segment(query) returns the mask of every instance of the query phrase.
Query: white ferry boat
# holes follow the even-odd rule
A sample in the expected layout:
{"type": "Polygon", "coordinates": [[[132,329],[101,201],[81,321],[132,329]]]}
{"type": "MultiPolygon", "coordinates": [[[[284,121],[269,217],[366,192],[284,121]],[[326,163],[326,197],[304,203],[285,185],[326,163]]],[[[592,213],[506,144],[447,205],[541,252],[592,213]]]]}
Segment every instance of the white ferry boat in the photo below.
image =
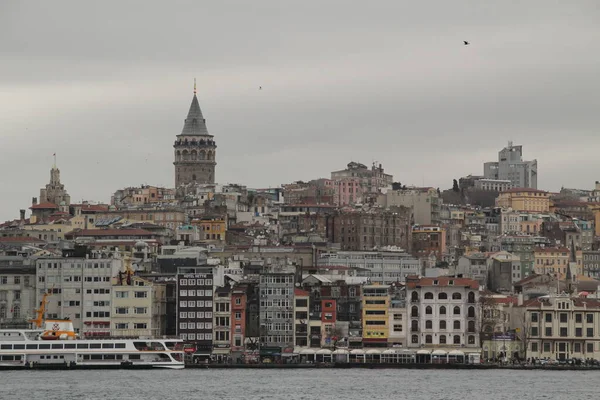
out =
{"type": "Polygon", "coordinates": [[[68,320],[53,319],[43,321],[45,297],[38,312],[37,320],[31,320],[38,329],[0,329],[0,368],[53,368],[117,368],[121,367],[142,368],[159,368],[184,369],[184,362],[183,339],[126,339],[114,338],[80,339],[74,330],[72,322],[68,320]],[[45,329],[40,329],[43,324],[45,329]]]}

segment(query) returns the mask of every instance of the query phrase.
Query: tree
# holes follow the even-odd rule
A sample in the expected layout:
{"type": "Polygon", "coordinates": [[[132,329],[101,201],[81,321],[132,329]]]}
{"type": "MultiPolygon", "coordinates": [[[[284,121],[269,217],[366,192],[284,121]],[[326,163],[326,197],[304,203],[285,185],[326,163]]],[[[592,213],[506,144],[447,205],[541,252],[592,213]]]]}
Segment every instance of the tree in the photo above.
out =
{"type": "Polygon", "coordinates": [[[458,193],[460,191],[459,188],[458,181],[455,179],[453,179],[453,187],[452,189],[453,191],[458,193]]]}
{"type": "Polygon", "coordinates": [[[482,346],[485,340],[490,340],[495,328],[501,321],[500,317],[501,313],[496,302],[495,303],[494,298],[487,294],[482,294],[479,298],[478,309],[479,307],[479,326],[480,342],[482,346]]]}
{"type": "Polygon", "coordinates": [[[525,307],[519,307],[520,317],[519,315],[518,323],[520,326],[515,329],[516,336],[521,342],[521,349],[522,357],[525,361],[527,358],[528,345],[531,332],[530,317],[528,319],[528,314],[525,307]]]}

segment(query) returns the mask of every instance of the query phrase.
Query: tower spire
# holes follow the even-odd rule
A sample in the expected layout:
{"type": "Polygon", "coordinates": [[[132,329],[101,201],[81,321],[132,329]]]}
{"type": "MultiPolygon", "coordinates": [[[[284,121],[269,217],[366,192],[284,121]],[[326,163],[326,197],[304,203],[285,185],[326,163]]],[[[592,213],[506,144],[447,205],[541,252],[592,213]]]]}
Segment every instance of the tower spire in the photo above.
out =
{"type": "Polygon", "coordinates": [[[194,78],[194,94],[195,96],[197,92],[196,87],[196,78],[194,78]]]}
{"type": "Polygon", "coordinates": [[[53,153],[53,169],[56,169],[57,168],[56,157],[56,153],[53,153]]]}

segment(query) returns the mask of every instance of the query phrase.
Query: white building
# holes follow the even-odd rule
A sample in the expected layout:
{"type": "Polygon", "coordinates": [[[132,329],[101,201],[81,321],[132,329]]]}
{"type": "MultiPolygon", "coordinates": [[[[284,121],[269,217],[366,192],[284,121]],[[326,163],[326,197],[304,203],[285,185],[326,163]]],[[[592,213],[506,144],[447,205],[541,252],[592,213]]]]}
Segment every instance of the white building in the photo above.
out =
{"type": "Polygon", "coordinates": [[[46,312],[46,318],[70,318],[76,331],[83,335],[90,331],[109,334],[111,326],[111,298],[112,280],[124,266],[121,258],[108,258],[107,254],[95,253],[92,258],[45,258],[36,260],[36,270],[37,292],[36,304],[40,303],[45,292],[52,293],[47,299],[46,312]]]}
{"type": "Polygon", "coordinates": [[[498,161],[484,163],[484,179],[505,180],[510,181],[515,188],[528,188],[537,189],[537,179],[538,171],[537,160],[529,161],[523,161],[522,154],[522,146],[516,146],[510,141],[507,146],[498,153],[498,161]]]}
{"type": "Polygon", "coordinates": [[[424,278],[407,281],[407,307],[410,333],[408,347],[436,347],[442,349],[464,349],[465,355],[467,351],[480,352],[478,317],[479,285],[477,281],[465,278],[441,277],[437,278],[424,278]]]}
{"type": "Polygon", "coordinates": [[[0,267],[0,324],[5,325],[8,327],[20,324],[26,324],[27,320],[34,317],[34,311],[36,308],[35,267],[25,266],[13,267],[0,267]]]}
{"type": "Polygon", "coordinates": [[[377,252],[341,251],[336,253],[327,253],[321,254],[317,262],[318,267],[329,266],[345,266],[357,270],[356,276],[367,277],[371,283],[379,283],[384,285],[388,285],[394,282],[404,282],[406,276],[421,275],[421,266],[418,260],[411,255],[403,252],[397,252],[393,251],[387,252],[381,251],[377,252]]]}

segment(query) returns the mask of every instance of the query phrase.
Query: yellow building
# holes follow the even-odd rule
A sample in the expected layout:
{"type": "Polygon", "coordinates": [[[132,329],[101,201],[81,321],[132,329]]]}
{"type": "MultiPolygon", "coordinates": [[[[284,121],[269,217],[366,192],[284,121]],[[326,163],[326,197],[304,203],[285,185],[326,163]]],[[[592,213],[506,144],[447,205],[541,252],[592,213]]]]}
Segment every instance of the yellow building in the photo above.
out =
{"type": "Polygon", "coordinates": [[[600,203],[589,203],[588,208],[592,211],[594,216],[595,236],[600,236],[600,203]]]}
{"type": "Polygon", "coordinates": [[[199,227],[200,231],[200,241],[225,241],[226,226],[226,222],[225,218],[217,217],[203,217],[200,219],[192,220],[191,224],[199,227]]]}
{"type": "Polygon", "coordinates": [[[362,294],[362,311],[363,347],[387,347],[387,343],[389,335],[389,322],[390,288],[388,285],[382,285],[376,284],[374,285],[367,285],[363,287],[362,294]]]}
{"type": "Polygon", "coordinates": [[[516,188],[501,192],[496,201],[497,207],[510,208],[517,211],[538,212],[547,213],[550,209],[550,202],[549,193],[541,190],[525,188],[516,188]]]}
{"type": "MultiPolygon", "coordinates": [[[[537,248],[534,252],[534,269],[535,273],[540,275],[549,274],[553,275],[558,274],[562,277],[566,274],[569,265],[570,251],[568,248],[559,248],[551,247],[549,248],[537,248]]],[[[577,268],[576,275],[580,275],[583,273],[582,262],[582,252],[580,250],[576,252],[577,264],[577,268]]]]}
{"type": "MultiPolygon", "coordinates": [[[[111,296],[111,334],[115,336],[140,336],[157,337],[164,335],[166,327],[166,284],[152,282],[133,275],[128,277],[126,268],[120,276],[113,277],[111,296]]],[[[126,259],[126,264],[130,265],[130,261],[126,259]]]]}

